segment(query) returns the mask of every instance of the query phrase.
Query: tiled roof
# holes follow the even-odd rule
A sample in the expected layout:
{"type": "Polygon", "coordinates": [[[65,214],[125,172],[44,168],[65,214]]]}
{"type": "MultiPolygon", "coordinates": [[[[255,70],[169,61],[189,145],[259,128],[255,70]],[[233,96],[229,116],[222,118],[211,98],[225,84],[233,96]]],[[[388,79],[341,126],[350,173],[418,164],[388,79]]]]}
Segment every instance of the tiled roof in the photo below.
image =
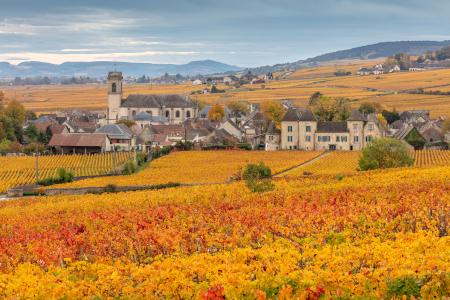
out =
{"type": "Polygon", "coordinates": [[[121,107],[140,108],[160,108],[164,107],[171,108],[194,108],[195,104],[187,97],[180,95],[171,94],[167,95],[156,95],[152,94],[148,95],[140,95],[134,94],[130,95],[122,102],[121,107]]]}
{"type": "Polygon", "coordinates": [[[348,132],[347,123],[344,121],[335,122],[333,121],[322,121],[317,123],[317,131],[315,132],[322,133],[341,133],[348,132]]]}
{"type": "Polygon", "coordinates": [[[64,133],[62,134],[57,134],[53,135],[49,143],[49,146],[53,147],[57,146],[62,147],[102,147],[102,148],[106,146],[106,142],[107,136],[106,134],[92,133],[64,133]]]}
{"type": "Polygon", "coordinates": [[[132,131],[125,125],[123,124],[107,124],[96,130],[96,133],[102,133],[107,134],[109,138],[114,139],[131,139],[133,135],[132,131]]]}
{"type": "Polygon", "coordinates": [[[286,113],[283,118],[282,121],[317,121],[316,117],[314,115],[310,109],[304,109],[290,108],[286,113]]]}
{"type": "Polygon", "coordinates": [[[362,113],[358,110],[352,110],[350,116],[347,120],[348,121],[366,121],[367,119],[363,113],[362,113]]]}

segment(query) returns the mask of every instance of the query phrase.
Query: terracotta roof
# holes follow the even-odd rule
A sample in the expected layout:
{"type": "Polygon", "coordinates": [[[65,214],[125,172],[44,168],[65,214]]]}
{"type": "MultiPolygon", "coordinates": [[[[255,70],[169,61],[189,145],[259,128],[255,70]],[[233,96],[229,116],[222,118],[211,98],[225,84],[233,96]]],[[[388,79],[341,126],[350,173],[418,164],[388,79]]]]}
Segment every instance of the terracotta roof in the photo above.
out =
{"type": "Polygon", "coordinates": [[[53,135],[63,133],[66,128],[66,126],[65,125],[53,124],[51,126],[50,124],[50,129],[53,135]]]}
{"type": "Polygon", "coordinates": [[[315,132],[322,133],[341,133],[348,132],[347,123],[344,121],[335,122],[333,121],[322,121],[317,123],[317,131],[315,132]]]}
{"type": "Polygon", "coordinates": [[[57,134],[53,135],[48,145],[53,147],[57,146],[62,147],[102,147],[102,148],[106,146],[106,139],[108,138],[106,134],[92,133],[65,133],[61,134],[57,134]]]}
{"type": "Polygon", "coordinates": [[[154,108],[160,108],[164,107],[171,108],[192,108],[196,105],[187,97],[180,95],[171,94],[167,95],[156,95],[152,94],[148,95],[140,95],[134,94],[130,95],[122,102],[121,107],[154,108]]]}

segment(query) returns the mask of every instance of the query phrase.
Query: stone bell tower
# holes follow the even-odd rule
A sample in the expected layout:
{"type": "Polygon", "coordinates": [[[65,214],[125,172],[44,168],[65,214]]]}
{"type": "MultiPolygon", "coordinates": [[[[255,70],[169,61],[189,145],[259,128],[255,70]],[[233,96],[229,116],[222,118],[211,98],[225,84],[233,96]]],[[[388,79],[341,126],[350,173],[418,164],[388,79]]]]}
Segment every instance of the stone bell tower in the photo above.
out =
{"type": "Polygon", "coordinates": [[[114,71],[115,72],[109,72],[107,80],[108,94],[108,99],[107,122],[109,124],[114,123],[120,118],[119,113],[119,109],[121,105],[123,93],[122,90],[122,83],[123,79],[122,72],[118,72],[114,71]]]}

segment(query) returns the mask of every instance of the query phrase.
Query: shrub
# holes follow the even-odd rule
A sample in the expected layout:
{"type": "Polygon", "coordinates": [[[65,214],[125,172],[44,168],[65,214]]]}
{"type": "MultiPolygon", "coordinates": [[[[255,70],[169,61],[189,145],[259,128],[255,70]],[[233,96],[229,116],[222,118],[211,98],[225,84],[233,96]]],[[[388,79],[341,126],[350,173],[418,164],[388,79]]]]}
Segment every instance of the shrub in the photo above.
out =
{"type": "Polygon", "coordinates": [[[104,187],[104,192],[109,193],[115,193],[117,190],[117,186],[113,184],[109,184],[104,187]]]}
{"type": "Polygon", "coordinates": [[[136,164],[133,160],[129,160],[124,166],[122,172],[123,175],[129,175],[135,173],[137,169],[137,165],[136,164]]]}
{"type": "Polygon", "coordinates": [[[74,175],[72,171],[67,170],[63,168],[59,168],[57,171],[57,176],[55,177],[49,177],[38,181],[37,184],[40,185],[47,186],[55,184],[65,183],[72,182],[74,178],[74,175]]]}
{"type": "Polygon", "coordinates": [[[421,284],[419,280],[411,276],[406,276],[404,277],[398,278],[388,282],[387,285],[387,297],[388,299],[396,297],[400,298],[403,296],[409,296],[409,297],[413,296],[417,298],[420,297],[421,284]]]}
{"type": "Polygon", "coordinates": [[[362,154],[359,160],[359,166],[360,170],[367,170],[399,167],[410,166],[414,164],[414,160],[405,144],[401,141],[390,138],[380,138],[373,141],[363,149],[362,154]]]}
{"type": "Polygon", "coordinates": [[[247,187],[253,192],[258,192],[260,193],[272,190],[275,188],[271,180],[271,169],[262,162],[258,164],[248,164],[245,168],[243,174],[243,178],[246,182],[247,187]]]}

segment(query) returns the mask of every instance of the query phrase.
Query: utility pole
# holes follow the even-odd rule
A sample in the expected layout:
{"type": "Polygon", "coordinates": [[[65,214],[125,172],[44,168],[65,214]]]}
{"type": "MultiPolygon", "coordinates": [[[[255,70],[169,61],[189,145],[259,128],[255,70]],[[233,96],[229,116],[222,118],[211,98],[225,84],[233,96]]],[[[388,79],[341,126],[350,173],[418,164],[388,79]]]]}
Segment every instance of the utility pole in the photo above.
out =
{"type": "Polygon", "coordinates": [[[38,160],[39,154],[37,151],[35,154],[35,169],[36,185],[39,180],[39,164],[38,160]]]}

